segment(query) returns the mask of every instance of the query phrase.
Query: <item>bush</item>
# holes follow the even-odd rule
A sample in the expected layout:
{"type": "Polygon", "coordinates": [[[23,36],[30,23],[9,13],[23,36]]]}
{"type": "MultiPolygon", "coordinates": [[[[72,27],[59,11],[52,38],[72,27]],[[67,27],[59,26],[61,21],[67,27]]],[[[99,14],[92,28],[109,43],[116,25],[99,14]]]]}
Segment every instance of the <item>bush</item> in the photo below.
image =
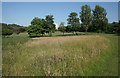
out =
{"type": "Polygon", "coordinates": [[[4,36],[8,36],[13,34],[13,31],[9,29],[3,29],[2,32],[3,37],[4,36]]]}

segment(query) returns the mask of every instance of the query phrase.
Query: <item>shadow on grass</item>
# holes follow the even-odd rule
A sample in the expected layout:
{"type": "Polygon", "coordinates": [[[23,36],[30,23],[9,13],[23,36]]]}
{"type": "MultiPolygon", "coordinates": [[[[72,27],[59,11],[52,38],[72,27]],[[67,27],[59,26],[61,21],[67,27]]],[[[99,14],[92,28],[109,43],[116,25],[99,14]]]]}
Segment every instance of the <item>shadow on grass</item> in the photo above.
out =
{"type": "Polygon", "coordinates": [[[53,37],[48,35],[40,36],[42,35],[38,36],[29,36],[29,38],[35,38],[46,37],[53,37]]]}

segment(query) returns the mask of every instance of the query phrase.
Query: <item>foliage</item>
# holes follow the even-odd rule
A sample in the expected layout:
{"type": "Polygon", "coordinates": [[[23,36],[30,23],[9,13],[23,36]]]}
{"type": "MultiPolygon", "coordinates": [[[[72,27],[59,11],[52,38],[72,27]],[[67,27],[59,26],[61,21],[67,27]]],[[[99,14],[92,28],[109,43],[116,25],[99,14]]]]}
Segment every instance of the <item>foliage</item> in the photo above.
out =
{"type": "Polygon", "coordinates": [[[28,33],[30,37],[35,36],[40,36],[42,29],[42,27],[38,25],[30,25],[28,28],[28,33]]]}
{"type": "Polygon", "coordinates": [[[58,29],[59,31],[63,32],[63,35],[66,30],[65,25],[64,27],[64,22],[61,22],[58,29]]]}
{"type": "MultiPolygon", "coordinates": [[[[68,16],[67,22],[67,26],[65,26],[61,24],[60,28],[59,26],[59,31],[63,32],[64,35],[64,32],[73,32],[71,33],[80,32],[95,32],[102,33],[102,32],[106,33],[119,34],[120,32],[120,20],[118,24],[118,22],[108,23],[108,20],[106,16],[107,14],[106,9],[98,5],[96,5],[94,9],[91,12],[91,9],[89,5],[83,5],[81,8],[81,12],[79,14],[80,14],[78,18],[78,14],[76,12],[71,12],[68,16]],[[81,20],[81,25],[80,23],[81,20]]],[[[5,33],[5,31],[8,32],[12,32],[18,34],[22,32],[28,31],[29,36],[44,36],[49,35],[47,36],[52,36],[52,33],[54,33],[56,28],[54,23],[54,19],[53,15],[49,15],[45,16],[45,19],[44,19],[36,17],[31,21],[31,25],[28,26],[28,28],[26,27],[15,24],[8,24],[8,25],[3,23],[3,29],[2,27],[3,31],[1,32],[5,33]]],[[[6,34],[8,34],[7,32],[6,34]]]]}
{"type": "Polygon", "coordinates": [[[82,24],[83,28],[84,27],[86,33],[89,28],[92,20],[92,18],[90,6],[86,5],[83,5],[81,9],[83,11],[80,12],[80,16],[82,24]]]}
{"type": "Polygon", "coordinates": [[[120,19],[119,21],[118,25],[119,23],[118,30],[118,35],[120,35],[120,19]]]}
{"type": "Polygon", "coordinates": [[[72,32],[70,31],[75,32],[79,30],[77,30],[80,26],[80,22],[79,21],[78,14],[75,12],[71,12],[69,16],[68,17],[67,22],[68,20],[68,26],[71,26],[66,28],[70,30],[69,32],[72,32]]]}
{"type": "Polygon", "coordinates": [[[23,26],[22,26],[15,24],[11,24],[1,23],[2,27],[2,34],[3,36],[12,35],[14,33],[18,34],[26,31],[27,29],[23,26]]]}
{"type": "Polygon", "coordinates": [[[54,19],[52,15],[47,15],[45,19],[43,19],[36,17],[31,21],[31,24],[28,28],[28,33],[30,37],[42,36],[41,35],[43,36],[45,33],[49,33],[51,36],[54,31],[55,33],[55,25],[53,19],[54,19]]]}
{"type": "Polygon", "coordinates": [[[40,33],[44,34],[46,32],[42,32],[43,30],[43,26],[42,28],[43,23],[42,22],[43,20],[37,17],[36,17],[31,21],[31,25],[27,28],[29,29],[27,30],[30,37],[35,36],[40,36],[42,34],[40,33]]]}
{"type": "Polygon", "coordinates": [[[94,10],[91,11],[93,11],[93,15],[92,26],[91,28],[93,28],[90,30],[98,32],[103,32],[107,31],[108,20],[106,16],[107,14],[106,10],[102,7],[98,5],[96,5],[94,10]]]}
{"type": "Polygon", "coordinates": [[[107,27],[107,32],[105,33],[117,34],[119,34],[120,30],[120,24],[117,22],[111,22],[113,23],[109,23],[107,27]]]}
{"type": "Polygon", "coordinates": [[[67,27],[66,25],[66,32],[72,32],[72,26],[68,25],[67,27]]]}
{"type": "Polygon", "coordinates": [[[53,15],[47,15],[45,19],[46,20],[47,28],[47,32],[51,34],[53,32],[55,32],[55,25],[53,19],[54,21],[53,15]]]}
{"type": "MultiPolygon", "coordinates": [[[[67,22],[67,26],[61,26],[59,27],[59,31],[63,32],[64,35],[64,32],[74,32],[72,33],[79,32],[94,32],[103,33],[101,32],[108,33],[119,33],[120,29],[119,25],[117,24],[111,24],[109,23],[108,25],[108,20],[106,16],[107,14],[106,10],[104,10],[106,9],[98,5],[97,4],[93,10],[92,11],[89,5],[83,5],[81,8],[81,12],[79,14],[80,14],[79,17],[81,18],[78,18],[78,14],[76,12],[71,12],[68,16],[67,22]],[[80,25],[80,21],[82,22],[80,25]]],[[[33,33],[37,35],[36,36],[43,34],[42,35],[42,36],[48,34],[50,36],[52,36],[52,33],[56,32],[55,31],[55,27],[53,15],[48,15],[44,18],[46,19],[41,19],[37,17],[35,18],[33,18],[35,19],[31,21],[31,26],[29,27],[28,34],[32,33],[32,31],[34,30],[30,30],[33,28],[35,31],[33,33]],[[37,28],[39,29],[37,30],[36,28],[37,28]],[[38,26],[34,26],[35,25],[36,25],[38,26]],[[34,27],[35,27],[36,27],[35,29],[34,27]]]]}
{"type": "Polygon", "coordinates": [[[14,33],[19,34],[26,31],[27,29],[23,26],[22,26],[15,24],[8,24],[9,27],[11,27],[11,29],[14,33]]]}
{"type": "Polygon", "coordinates": [[[13,34],[12,28],[7,25],[8,24],[2,23],[2,35],[4,36],[8,36],[13,34]]]}
{"type": "Polygon", "coordinates": [[[3,37],[4,36],[8,36],[13,34],[13,31],[9,29],[3,29],[2,32],[3,37]]]}
{"type": "Polygon", "coordinates": [[[31,21],[31,25],[41,25],[41,21],[42,21],[40,18],[36,17],[31,21]]]}

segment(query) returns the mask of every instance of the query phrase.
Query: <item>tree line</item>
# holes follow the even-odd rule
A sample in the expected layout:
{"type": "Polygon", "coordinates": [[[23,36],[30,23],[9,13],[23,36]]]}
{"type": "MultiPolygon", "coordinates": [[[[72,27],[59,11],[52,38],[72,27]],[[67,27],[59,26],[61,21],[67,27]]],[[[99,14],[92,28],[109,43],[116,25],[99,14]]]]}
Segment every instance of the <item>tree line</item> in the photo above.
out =
{"type": "MultiPolygon", "coordinates": [[[[96,5],[94,9],[91,9],[89,5],[84,5],[81,7],[81,11],[79,12],[79,16],[76,12],[72,12],[68,15],[67,22],[67,26],[64,25],[64,22],[61,22],[59,26],[58,31],[60,31],[64,34],[66,32],[72,32],[74,34],[78,34],[75,32],[88,32],[105,33],[118,34],[120,31],[120,21],[118,22],[108,23],[107,14],[106,10],[102,7],[98,5],[96,5]]],[[[27,27],[22,26],[15,24],[9,24],[1,23],[2,27],[2,34],[3,36],[10,35],[14,33],[18,34],[22,32],[27,31],[30,37],[44,36],[49,35],[47,36],[52,36],[52,32],[53,34],[56,30],[55,24],[54,23],[54,19],[53,15],[49,15],[45,16],[45,19],[37,17],[33,18],[32,22],[31,20],[31,25],[30,25],[27,27]]]]}
{"type": "Polygon", "coordinates": [[[118,33],[120,30],[120,20],[118,24],[118,22],[108,23],[107,14],[106,10],[102,7],[98,5],[97,4],[93,10],[92,10],[89,5],[83,5],[81,8],[81,12],[78,13],[81,15],[77,16],[79,15],[75,12],[71,12],[68,16],[67,22],[67,26],[64,26],[64,22],[61,22],[58,29],[59,31],[63,32],[64,35],[64,32],[71,32],[75,33],[73,32],[79,32],[77,31],[82,32],[90,32],[105,33],[118,33]],[[81,20],[81,25],[80,23],[81,20]]]}
{"type": "MultiPolygon", "coordinates": [[[[72,12],[68,15],[67,22],[67,26],[64,26],[64,22],[61,22],[58,29],[59,31],[63,32],[63,34],[66,32],[73,32],[73,34],[76,34],[76,32],[90,32],[105,33],[118,33],[118,32],[120,29],[119,23],[116,22],[112,23],[108,23],[107,14],[106,10],[102,7],[98,5],[97,4],[93,10],[92,10],[89,5],[84,5],[81,7],[81,11],[79,13],[79,17],[78,14],[76,12],[72,12]]],[[[29,36],[38,36],[42,35],[43,36],[48,33],[51,37],[52,34],[55,30],[54,18],[53,15],[48,15],[44,18],[46,19],[43,19],[36,17],[31,21],[31,25],[28,28],[28,32],[29,36]],[[33,23],[34,21],[34,25],[33,23]]]]}
{"type": "Polygon", "coordinates": [[[2,27],[2,36],[8,36],[13,34],[13,33],[17,34],[27,31],[27,27],[18,25],[16,24],[12,24],[0,23],[0,24],[2,27]]]}

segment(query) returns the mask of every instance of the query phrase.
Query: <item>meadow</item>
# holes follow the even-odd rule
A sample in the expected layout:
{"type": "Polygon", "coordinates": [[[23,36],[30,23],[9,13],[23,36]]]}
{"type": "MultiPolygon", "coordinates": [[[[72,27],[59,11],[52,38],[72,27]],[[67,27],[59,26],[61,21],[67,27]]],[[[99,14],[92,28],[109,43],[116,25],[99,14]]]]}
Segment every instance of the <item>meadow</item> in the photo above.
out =
{"type": "Polygon", "coordinates": [[[2,76],[2,37],[0,35],[0,76],[2,76]]]}
{"type": "Polygon", "coordinates": [[[57,33],[53,34],[53,37],[45,37],[31,38],[30,39],[26,33],[22,33],[18,35],[15,35],[15,34],[10,37],[4,38],[2,38],[2,64],[3,62],[2,69],[2,75],[5,76],[117,76],[118,74],[118,36],[114,34],[103,34],[89,33],[86,35],[83,34],[85,33],[80,33],[82,34],[75,36],[70,35],[72,34],[65,33],[65,36],[59,36],[63,34],[61,33],[55,32],[57,33]]]}

